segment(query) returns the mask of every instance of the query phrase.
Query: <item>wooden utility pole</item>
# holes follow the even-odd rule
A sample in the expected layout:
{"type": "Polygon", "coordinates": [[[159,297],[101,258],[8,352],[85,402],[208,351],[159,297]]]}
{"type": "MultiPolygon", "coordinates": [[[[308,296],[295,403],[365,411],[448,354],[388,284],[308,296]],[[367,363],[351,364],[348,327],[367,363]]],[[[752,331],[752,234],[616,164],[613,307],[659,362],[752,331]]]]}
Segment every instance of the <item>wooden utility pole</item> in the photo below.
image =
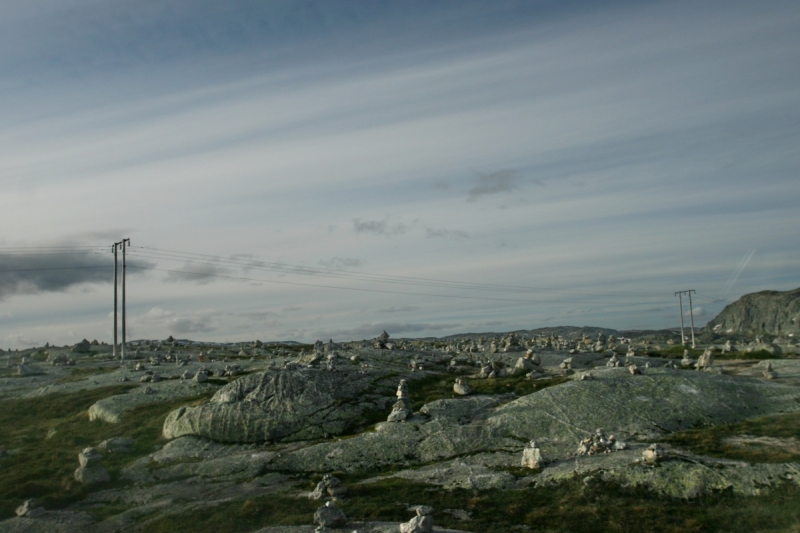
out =
{"type": "Polygon", "coordinates": [[[689,298],[690,314],[691,323],[692,341],[692,348],[696,348],[693,319],[693,312],[691,298],[691,293],[696,292],[695,290],[684,290],[675,292],[675,296],[679,296],[679,301],[681,324],[681,335],[682,345],[686,346],[685,345],[684,324],[682,306],[682,294],[687,294],[689,298]]]}
{"type": "Polygon", "coordinates": [[[114,243],[112,246],[112,251],[114,255],[114,299],[113,322],[113,341],[112,354],[114,358],[116,358],[118,341],[118,318],[117,314],[118,306],[118,265],[117,252],[119,243],[114,243]]]}
{"type": "Polygon", "coordinates": [[[125,358],[126,346],[126,245],[130,244],[130,239],[124,239],[121,241],[122,249],[122,334],[121,357],[124,361],[125,358]]]}

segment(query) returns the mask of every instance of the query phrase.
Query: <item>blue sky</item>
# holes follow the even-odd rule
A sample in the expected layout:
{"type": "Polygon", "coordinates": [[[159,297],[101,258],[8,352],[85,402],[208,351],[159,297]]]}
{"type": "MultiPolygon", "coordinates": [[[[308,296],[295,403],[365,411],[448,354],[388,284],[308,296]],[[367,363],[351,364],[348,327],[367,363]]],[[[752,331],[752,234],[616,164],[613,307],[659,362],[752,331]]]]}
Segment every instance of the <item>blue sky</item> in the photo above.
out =
{"type": "Polygon", "coordinates": [[[795,2],[222,2],[11,1],[0,4],[0,223],[0,249],[0,347],[111,338],[111,271],[73,267],[108,265],[110,243],[130,236],[134,266],[129,275],[129,325],[133,338],[189,337],[208,340],[366,338],[386,330],[398,337],[566,325],[648,328],[677,326],[679,319],[674,290],[694,288],[697,321],[703,324],[745,292],[800,287],[800,181],[800,9],[795,2]],[[335,272],[244,268],[242,260],[415,278],[414,284],[326,276],[335,272]],[[47,246],[91,247],[101,255],[49,255],[47,246]],[[166,255],[153,249],[206,254],[213,257],[166,255]],[[462,283],[457,287],[418,281],[422,278],[462,283]],[[466,287],[464,283],[502,285],[511,289],[466,287]]]}

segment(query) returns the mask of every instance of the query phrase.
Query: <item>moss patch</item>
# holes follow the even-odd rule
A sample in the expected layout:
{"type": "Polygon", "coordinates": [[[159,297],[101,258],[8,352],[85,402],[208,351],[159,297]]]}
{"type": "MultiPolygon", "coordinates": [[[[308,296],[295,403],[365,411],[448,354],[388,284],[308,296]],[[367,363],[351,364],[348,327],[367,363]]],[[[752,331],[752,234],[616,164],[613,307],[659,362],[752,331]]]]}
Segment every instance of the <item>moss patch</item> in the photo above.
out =
{"type": "Polygon", "coordinates": [[[313,513],[320,504],[318,501],[311,501],[306,498],[300,498],[278,495],[269,495],[242,501],[238,501],[194,510],[190,512],[172,515],[156,519],[143,525],[142,533],[168,533],[181,532],[204,533],[217,533],[222,531],[229,533],[251,532],[268,525],[299,525],[312,523],[313,513]]]}
{"type": "MultiPolygon", "coordinates": [[[[570,377],[562,376],[532,380],[525,379],[524,375],[490,379],[468,378],[463,378],[473,390],[473,394],[482,395],[495,395],[512,393],[519,397],[556,385],[569,381],[570,377]]],[[[419,380],[409,381],[409,392],[412,402],[412,407],[415,411],[421,408],[424,404],[441,399],[462,398],[453,392],[453,386],[457,377],[449,373],[448,375],[433,375],[419,380]]]]}
{"type": "Polygon", "coordinates": [[[110,373],[119,370],[119,366],[108,366],[106,367],[86,367],[72,368],[69,375],[63,377],[56,381],[58,383],[64,383],[82,381],[99,374],[110,373]]]}
{"type": "Polygon", "coordinates": [[[751,445],[739,445],[725,439],[744,435],[755,437],[770,437],[776,439],[791,439],[800,440],[800,412],[788,414],[762,417],[735,424],[725,424],[704,429],[696,429],[673,433],[662,441],[703,455],[763,463],[781,463],[795,461],[800,461],[800,453],[794,453],[784,447],[772,446],[755,442],[751,445]]]}

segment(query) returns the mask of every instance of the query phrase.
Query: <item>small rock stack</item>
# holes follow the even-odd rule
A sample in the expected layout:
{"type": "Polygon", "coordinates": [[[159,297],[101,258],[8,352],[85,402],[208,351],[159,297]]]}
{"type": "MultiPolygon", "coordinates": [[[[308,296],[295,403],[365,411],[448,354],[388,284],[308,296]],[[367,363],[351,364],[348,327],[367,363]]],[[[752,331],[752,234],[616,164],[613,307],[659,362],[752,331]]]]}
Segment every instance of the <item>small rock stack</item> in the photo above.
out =
{"type": "Polygon", "coordinates": [[[461,378],[457,378],[454,385],[453,389],[454,393],[462,396],[470,394],[472,391],[471,387],[465,382],[461,378]]]}
{"type": "Polygon", "coordinates": [[[393,406],[392,411],[387,419],[388,422],[400,422],[406,420],[412,416],[412,412],[407,382],[403,379],[399,383],[396,395],[398,399],[393,406]]]}
{"type": "Polygon", "coordinates": [[[42,515],[46,512],[45,510],[37,500],[33,499],[28,499],[23,504],[16,508],[16,515],[19,517],[36,518],[42,515]]]}
{"type": "Polygon", "coordinates": [[[542,467],[544,463],[540,448],[535,441],[531,440],[523,451],[521,466],[524,468],[536,469],[542,467]]]}
{"type": "Polygon", "coordinates": [[[74,473],[75,479],[85,485],[89,485],[107,482],[111,479],[108,472],[101,464],[102,456],[94,447],[87,447],[78,455],[80,465],[74,473]]]}
{"type": "Polygon", "coordinates": [[[658,444],[651,444],[643,453],[643,457],[642,459],[645,464],[650,466],[654,466],[660,462],[663,458],[664,454],[662,450],[658,444]]]}
{"type": "Polygon", "coordinates": [[[321,499],[326,497],[339,498],[344,498],[347,494],[347,489],[342,485],[341,480],[327,473],[317,485],[314,491],[309,494],[309,499],[321,499]]]}
{"type": "Polygon", "coordinates": [[[597,429],[594,436],[582,440],[577,451],[577,455],[594,455],[602,453],[610,453],[614,451],[618,451],[627,449],[627,444],[616,440],[615,436],[613,435],[607,437],[601,429],[597,429]]]}
{"type": "Polygon", "coordinates": [[[712,367],[714,359],[714,352],[712,348],[707,348],[697,361],[696,368],[698,370],[704,370],[709,369],[712,367]]]}
{"type": "Polygon", "coordinates": [[[400,533],[429,533],[433,531],[433,518],[429,515],[433,510],[429,507],[420,505],[416,509],[416,513],[417,515],[408,522],[400,524],[400,533]]]}

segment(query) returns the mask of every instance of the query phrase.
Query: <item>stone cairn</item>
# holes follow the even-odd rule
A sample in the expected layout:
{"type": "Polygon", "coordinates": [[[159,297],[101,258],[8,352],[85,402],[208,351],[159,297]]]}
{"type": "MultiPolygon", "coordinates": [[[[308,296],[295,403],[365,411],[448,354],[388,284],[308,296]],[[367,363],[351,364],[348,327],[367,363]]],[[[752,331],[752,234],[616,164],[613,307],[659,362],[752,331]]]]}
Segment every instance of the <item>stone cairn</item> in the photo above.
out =
{"type": "Polygon", "coordinates": [[[374,339],[373,340],[373,347],[377,349],[388,349],[387,343],[388,343],[390,336],[384,329],[381,335],[374,339]]]}
{"type": "Polygon", "coordinates": [[[764,377],[765,378],[771,380],[776,378],[777,376],[776,372],[773,369],[771,362],[767,361],[766,360],[766,364],[764,366],[765,370],[761,373],[764,377]]]}
{"type": "Polygon", "coordinates": [[[102,456],[94,447],[88,447],[78,454],[80,466],[75,470],[74,475],[75,479],[83,484],[88,485],[107,482],[111,480],[108,472],[101,464],[102,456]]]}
{"type": "Polygon", "coordinates": [[[531,440],[526,446],[523,451],[521,465],[523,468],[536,469],[542,467],[544,464],[543,458],[540,449],[535,441],[531,440]]]}
{"type": "Polygon", "coordinates": [[[471,387],[461,378],[457,378],[454,385],[453,389],[454,393],[462,396],[469,395],[472,391],[471,387]]]}
{"type": "Polygon", "coordinates": [[[347,519],[343,511],[335,507],[333,501],[327,501],[324,505],[318,508],[314,514],[314,520],[319,526],[315,529],[315,533],[327,533],[330,528],[336,528],[345,526],[347,523],[347,519]]]}
{"type": "Polygon", "coordinates": [[[709,369],[712,367],[714,359],[714,352],[712,348],[707,348],[704,352],[700,357],[696,365],[696,370],[704,370],[709,369]]]}
{"type": "Polygon", "coordinates": [[[511,372],[513,374],[511,375],[540,373],[544,371],[540,368],[541,360],[538,354],[533,351],[533,349],[528,349],[524,357],[518,358],[511,372]]]}
{"type": "Polygon", "coordinates": [[[45,510],[37,500],[33,499],[28,499],[23,504],[16,508],[15,514],[19,517],[36,518],[42,515],[46,512],[45,510]]]}
{"type": "Polygon", "coordinates": [[[651,444],[643,453],[642,461],[647,465],[654,466],[660,462],[664,457],[664,453],[658,444],[651,444]]]}
{"type": "Polygon", "coordinates": [[[602,453],[610,453],[614,451],[618,451],[627,449],[626,443],[616,440],[614,435],[606,437],[605,433],[601,429],[597,429],[594,436],[582,440],[577,451],[577,455],[594,455],[602,453]]]}
{"type": "Polygon", "coordinates": [[[433,531],[433,517],[429,514],[433,511],[430,507],[419,505],[416,509],[416,513],[417,515],[408,522],[400,524],[400,533],[429,533],[433,531]]]}
{"type": "Polygon", "coordinates": [[[313,491],[309,495],[309,499],[314,499],[318,500],[323,498],[330,497],[336,499],[345,497],[347,494],[347,488],[342,485],[341,481],[336,477],[329,474],[326,474],[313,491]]]}
{"type": "Polygon", "coordinates": [[[407,382],[403,378],[400,382],[397,389],[396,395],[398,399],[393,406],[392,411],[387,419],[388,422],[401,422],[406,420],[412,416],[412,412],[407,382]]]}

